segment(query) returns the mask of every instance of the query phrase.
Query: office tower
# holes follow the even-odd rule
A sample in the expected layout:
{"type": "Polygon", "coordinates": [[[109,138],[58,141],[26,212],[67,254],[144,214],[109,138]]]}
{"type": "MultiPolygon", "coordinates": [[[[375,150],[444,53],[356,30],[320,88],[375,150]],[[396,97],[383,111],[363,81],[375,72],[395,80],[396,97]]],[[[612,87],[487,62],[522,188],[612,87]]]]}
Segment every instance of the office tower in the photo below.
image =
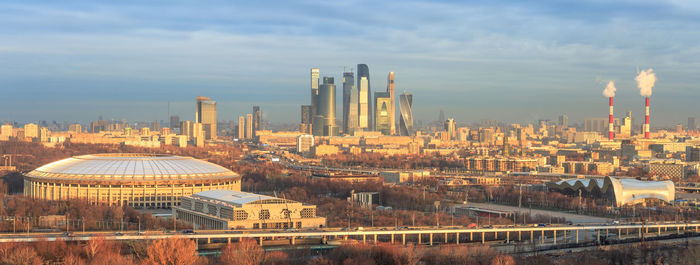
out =
{"type": "Polygon", "coordinates": [[[312,131],[314,136],[333,136],[338,135],[338,128],[335,123],[335,112],[336,108],[335,103],[335,86],[333,77],[323,77],[323,83],[319,88],[317,113],[313,119],[312,131]]]}
{"type": "Polygon", "coordinates": [[[311,102],[312,110],[311,115],[312,117],[316,115],[317,114],[318,102],[319,84],[320,70],[317,68],[312,68],[311,71],[311,102]]]}
{"type": "Polygon", "coordinates": [[[694,117],[688,117],[687,128],[687,130],[692,131],[697,129],[696,118],[694,117]]]}
{"type": "Polygon", "coordinates": [[[238,125],[237,138],[240,140],[245,139],[245,117],[243,116],[239,116],[238,119],[238,125]]]}
{"type": "Polygon", "coordinates": [[[259,106],[253,106],[253,135],[256,136],[258,130],[262,130],[264,129],[262,123],[262,113],[259,106]]]}
{"type": "Polygon", "coordinates": [[[367,64],[357,64],[357,73],[358,83],[357,87],[359,90],[359,128],[367,130],[373,130],[372,111],[372,99],[370,79],[369,70],[367,64]]]}
{"type": "Polygon", "coordinates": [[[375,92],[375,107],[374,105],[375,112],[375,117],[374,119],[376,123],[374,128],[378,131],[385,135],[391,135],[390,107],[391,101],[389,97],[389,93],[385,92],[375,92]]]}
{"type": "Polygon", "coordinates": [[[448,118],[444,123],[444,131],[446,131],[449,136],[450,139],[452,140],[456,138],[456,124],[453,118],[448,118]]]}
{"type": "Polygon", "coordinates": [[[174,130],[180,125],[179,116],[175,115],[171,116],[170,117],[169,129],[174,130]]]}
{"type": "Polygon", "coordinates": [[[29,123],[24,126],[24,137],[27,138],[38,138],[39,136],[39,126],[33,123],[29,123]]]}
{"type": "Polygon", "coordinates": [[[412,107],[412,103],[413,99],[412,94],[407,92],[403,92],[399,97],[400,113],[401,116],[399,122],[399,132],[401,136],[413,136],[413,126],[412,107]]]}
{"type": "Polygon", "coordinates": [[[564,129],[568,128],[568,116],[566,115],[562,115],[560,116],[559,117],[559,126],[564,129]]]}
{"type": "Polygon", "coordinates": [[[187,136],[188,141],[193,139],[194,137],[192,125],[193,124],[192,121],[186,120],[180,122],[180,134],[183,135],[187,136]]]}
{"type": "Polygon", "coordinates": [[[217,127],[217,123],[216,102],[207,97],[199,96],[196,99],[196,116],[195,123],[201,123],[204,134],[204,139],[216,139],[217,127]]]}
{"type": "Polygon", "coordinates": [[[345,72],[343,75],[343,133],[349,134],[355,130],[358,126],[358,100],[359,95],[356,87],[354,83],[354,74],[351,72],[345,72]]]}
{"type": "Polygon", "coordinates": [[[395,108],[396,103],[395,100],[396,100],[395,95],[395,77],[394,79],[395,73],[393,72],[389,72],[387,80],[387,93],[389,94],[390,102],[389,114],[390,128],[391,126],[390,133],[391,135],[395,135],[396,133],[395,108]]]}
{"type": "Polygon", "coordinates": [[[252,139],[254,138],[253,131],[253,115],[251,114],[246,114],[245,119],[245,138],[248,139],[252,139]]]}
{"type": "Polygon", "coordinates": [[[301,108],[301,120],[300,131],[303,133],[311,133],[312,127],[313,116],[312,113],[312,106],[310,105],[302,105],[301,108]]]}

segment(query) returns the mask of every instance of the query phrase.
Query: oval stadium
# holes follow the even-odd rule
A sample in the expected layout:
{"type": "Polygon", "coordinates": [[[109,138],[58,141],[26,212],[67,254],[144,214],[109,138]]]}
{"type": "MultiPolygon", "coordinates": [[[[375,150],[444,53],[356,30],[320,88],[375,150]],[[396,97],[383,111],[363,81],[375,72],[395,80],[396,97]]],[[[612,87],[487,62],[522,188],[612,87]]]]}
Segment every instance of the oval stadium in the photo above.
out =
{"type": "Polygon", "coordinates": [[[240,191],[241,185],[241,175],[221,166],[205,161],[192,158],[172,155],[112,153],[114,154],[98,154],[77,156],[53,162],[42,166],[24,175],[24,195],[35,199],[56,200],[84,199],[90,202],[112,205],[126,205],[138,208],[168,208],[179,204],[181,197],[208,190],[225,189],[240,191]]]}

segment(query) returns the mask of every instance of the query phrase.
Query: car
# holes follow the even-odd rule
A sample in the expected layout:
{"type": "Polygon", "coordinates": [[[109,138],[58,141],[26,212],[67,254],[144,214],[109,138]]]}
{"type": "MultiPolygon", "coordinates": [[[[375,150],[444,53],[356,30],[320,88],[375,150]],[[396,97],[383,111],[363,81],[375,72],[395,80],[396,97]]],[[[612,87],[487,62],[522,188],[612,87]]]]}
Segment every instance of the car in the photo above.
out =
{"type": "Polygon", "coordinates": [[[65,237],[70,237],[74,236],[72,232],[64,232],[62,235],[65,237]]]}
{"type": "Polygon", "coordinates": [[[114,235],[117,236],[123,236],[124,234],[120,232],[115,232],[114,235]]]}
{"type": "Polygon", "coordinates": [[[183,234],[196,234],[196,232],[190,229],[182,231],[183,234]]]}
{"type": "Polygon", "coordinates": [[[138,231],[137,234],[138,235],[143,235],[146,233],[142,231],[138,231]]]}
{"type": "Polygon", "coordinates": [[[546,227],[546,224],[540,223],[541,224],[537,224],[536,227],[546,227]]]}

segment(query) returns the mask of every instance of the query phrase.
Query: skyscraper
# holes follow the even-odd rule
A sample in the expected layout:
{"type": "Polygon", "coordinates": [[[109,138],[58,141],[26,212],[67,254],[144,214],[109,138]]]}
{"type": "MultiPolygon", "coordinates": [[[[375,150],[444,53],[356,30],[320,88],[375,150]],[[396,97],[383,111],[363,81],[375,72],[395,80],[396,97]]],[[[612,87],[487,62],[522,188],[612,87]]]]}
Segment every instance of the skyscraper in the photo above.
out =
{"type": "Polygon", "coordinates": [[[239,116],[238,119],[238,123],[237,138],[240,140],[245,139],[245,117],[243,116],[239,116]]]}
{"type": "Polygon", "coordinates": [[[199,96],[196,99],[196,118],[195,123],[201,123],[204,134],[204,139],[216,139],[217,128],[217,123],[216,102],[207,97],[199,96]]]}
{"type": "Polygon", "coordinates": [[[399,97],[400,112],[401,114],[399,128],[399,132],[401,136],[413,136],[413,128],[412,105],[412,98],[413,100],[412,94],[404,91],[399,97]]]}
{"type": "Polygon", "coordinates": [[[170,122],[169,127],[171,130],[175,130],[180,125],[179,116],[175,115],[171,116],[170,117],[170,122]]]}
{"type": "Polygon", "coordinates": [[[335,102],[335,86],[333,77],[323,77],[323,83],[319,88],[317,113],[313,119],[312,131],[314,136],[333,136],[338,135],[338,128],[335,122],[335,113],[336,109],[335,102]]]}
{"type": "Polygon", "coordinates": [[[185,135],[188,137],[188,140],[192,140],[194,137],[194,135],[192,129],[192,122],[188,120],[187,120],[180,122],[180,134],[185,135]]]}
{"type": "Polygon", "coordinates": [[[444,123],[444,131],[446,131],[449,136],[450,140],[454,140],[456,137],[456,124],[453,118],[448,118],[444,123]]]}
{"type": "Polygon", "coordinates": [[[568,116],[566,115],[562,115],[560,116],[559,117],[559,126],[564,129],[568,128],[568,116]]]}
{"type": "Polygon", "coordinates": [[[316,115],[317,114],[318,102],[319,84],[320,70],[317,68],[312,68],[311,71],[311,104],[312,110],[311,115],[312,117],[316,115]]]}
{"type": "Polygon", "coordinates": [[[395,89],[394,82],[395,84],[394,76],[394,72],[389,72],[387,80],[387,92],[390,100],[389,105],[389,114],[390,130],[390,134],[395,136],[396,132],[395,109],[396,102],[394,101],[396,100],[395,93],[395,89]]]}
{"type": "Polygon", "coordinates": [[[380,131],[384,135],[391,135],[390,114],[390,106],[391,102],[388,92],[375,92],[375,123],[376,121],[375,127],[376,131],[380,131]]]}
{"type": "Polygon", "coordinates": [[[349,134],[357,128],[358,124],[358,120],[357,118],[359,114],[358,111],[358,95],[356,86],[354,84],[354,74],[351,72],[345,72],[343,75],[343,133],[349,134]]]}
{"type": "Polygon", "coordinates": [[[249,113],[250,114],[246,114],[245,123],[245,138],[248,139],[252,139],[254,138],[253,131],[253,115],[249,113]]]}
{"type": "Polygon", "coordinates": [[[687,130],[695,130],[697,129],[696,118],[694,117],[688,117],[687,128],[687,130]]]}
{"type": "Polygon", "coordinates": [[[359,90],[359,129],[373,130],[372,105],[372,98],[370,80],[369,70],[367,64],[358,64],[357,67],[358,75],[357,73],[358,82],[357,87],[359,90]]]}
{"type": "Polygon", "coordinates": [[[263,130],[262,117],[262,113],[259,106],[253,106],[253,135],[256,136],[258,130],[263,130]]]}
{"type": "Polygon", "coordinates": [[[312,123],[313,119],[312,110],[312,106],[310,105],[302,105],[301,108],[301,120],[300,131],[303,133],[311,133],[312,123]]]}
{"type": "Polygon", "coordinates": [[[438,120],[438,122],[441,123],[445,121],[445,116],[444,111],[441,107],[440,110],[438,120]]]}

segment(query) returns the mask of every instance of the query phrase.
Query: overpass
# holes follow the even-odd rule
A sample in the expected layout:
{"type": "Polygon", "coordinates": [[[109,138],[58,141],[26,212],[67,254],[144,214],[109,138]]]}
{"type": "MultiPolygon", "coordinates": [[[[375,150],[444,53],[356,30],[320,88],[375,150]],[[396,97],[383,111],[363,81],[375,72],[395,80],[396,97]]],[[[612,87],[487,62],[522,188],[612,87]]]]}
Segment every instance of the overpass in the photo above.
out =
{"type": "Polygon", "coordinates": [[[336,241],[340,243],[347,241],[355,241],[365,243],[372,243],[385,242],[407,244],[407,242],[430,245],[441,244],[479,243],[484,244],[488,242],[499,241],[510,243],[516,241],[555,245],[591,241],[602,242],[601,239],[614,238],[618,240],[651,238],[675,234],[679,235],[689,233],[697,236],[700,231],[700,223],[655,223],[653,224],[596,225],[578,226],[526,226],[483,228],[474,228],[470,229],[461,227],[441,228],[437,229],[429,228],[413,229],[409,228],[390,230],[384,229],[356,231],[308,231],[288,232],[266,231],[200,230],[193,234],[182,234],[155,232],[147,233],[126,232],[122,235],[117,235],[112,232],[85,232],[70,236],[58,233],[26,234],[16,233],[0,234],[0,243],[15,242],[34,242],[42,240],[53,241],[60,239],[67,241],[86,241],[99,236],[103,237],[107,240],[151,240],[171,238],[186,238],[193,239],[202,244],[235,242],[244,239],[253,239],[263,246],[268,242],[281,239],[288,240],[289,244],[295,245],[297,241],[312,238],[319,239],[321,243],[336,241]]]}

